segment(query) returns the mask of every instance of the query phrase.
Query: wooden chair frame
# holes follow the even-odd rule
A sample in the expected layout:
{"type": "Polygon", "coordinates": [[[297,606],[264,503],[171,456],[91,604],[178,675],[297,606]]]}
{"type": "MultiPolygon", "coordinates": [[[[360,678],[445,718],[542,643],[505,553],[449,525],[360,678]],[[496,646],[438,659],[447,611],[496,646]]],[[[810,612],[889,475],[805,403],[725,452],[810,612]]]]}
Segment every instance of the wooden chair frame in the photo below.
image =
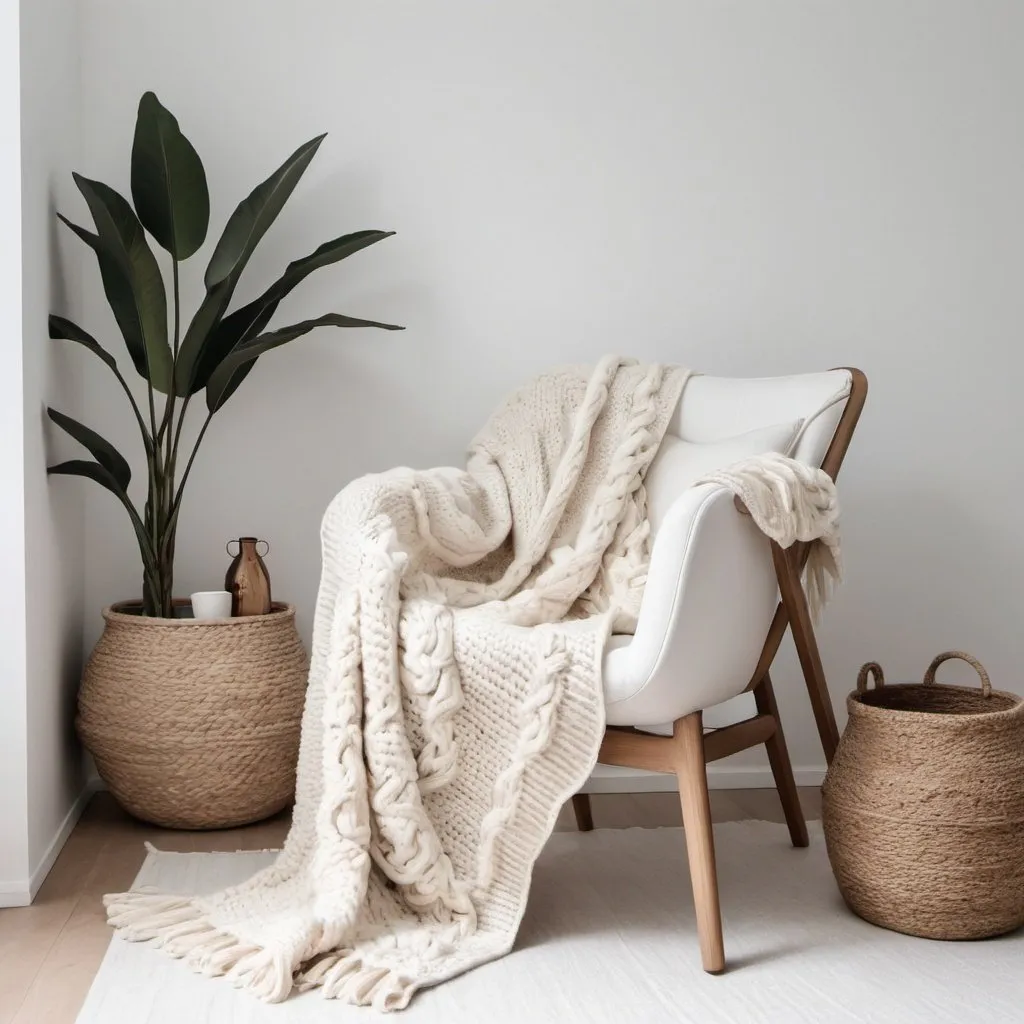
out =
{"type": "MultiPolygon", "coordinates": [[[[757,715],[744,721],[704,733],[701,710],[675,720],[672,736],[653,735],[630,728],[609,726],[602,742],[599,762],[677,775],[703,967],[712,974],[723,971],[725,960],[706,769],[707,763],[764,743],[794,847],[807,847],[808,835],[769,673],[786,629],[790,627],[827,763],[831,763],[839,740],[837,727],[808,606],[800,579],[810,546],[801,542],[786,550],[771,542],[772,555],[781,598],[752,678],[745,689],[754,693],[757,715]]],[[[866,399],[867,379],[859,369],[847,368],[851,375],[850,395],[820,468],[835,480],[843,462],[866,399]]],[[[589,795],[581,793],[572,798],[578,827],[583,831],[594,828],[589,795]]]]}

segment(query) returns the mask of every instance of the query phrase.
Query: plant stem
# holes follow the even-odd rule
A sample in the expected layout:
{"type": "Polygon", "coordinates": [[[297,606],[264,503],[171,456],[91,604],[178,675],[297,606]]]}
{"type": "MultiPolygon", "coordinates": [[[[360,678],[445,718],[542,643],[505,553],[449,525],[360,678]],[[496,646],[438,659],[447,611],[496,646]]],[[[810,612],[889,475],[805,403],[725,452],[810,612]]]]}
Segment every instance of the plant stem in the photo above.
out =
{"type": "Polygon", "coordinates": [[[173,352],[174,360],[176,361],[178,354],[180,342],[180,299],[179,276],[179,262],[177,258],[172,258],[172,265],[173,297],[173,352]]]}
{"type": "MultiPolygon", "coordinates": [[[[166,509],[168,516],[174,488],[174,467],[176,451],[176,441],[172,442],[174,431],[174,415],[176,404],[175,378],[172,373],[170,389],[168,396],[165,420],[161,430],[166,432],[167,446],[163,480],[165,492],[162,497],[162,509],[166,509]]],[[[173,355],[176,363],[180,344],[180,302],[179,261],[173,257],[172,263],[173,297],[173,355]]],[[[187,406],[186,401],[179,414],[177,432],[180,436],[180,429],[187,406]]],[[[169,563],[166,567],[169,579],[173,573],[173,565],[169,563]]],[[[173,541],[169,546],[173,552],[173,541]]]]}
{"type": "Polygon", "coordinates": [[[213,416],[211,411],[207,416],[201,428],[191,452],[179,485],[171,507],[172,514],[176,517],[187,481],[191,469],[197,453],[213,416]]]}
{"type": "Polygon", "coordinates": [[[140,409],[130,388],[127,382],[115,365],[112,370],[128,398],[145,442],[148,453],[152,443],[152,438],[147,428],[140,409]]]}
{"type": "Polygon", "coordinates": [[[158,436],[158,432],[156,422],[154,391],[152,384],[147,382],[148,401],[151,433],[155,440],[158,436]]]}
{"type": "Polygon", "coordinates": [[[185,395],[182,399],[182,405],[177,424],[176,423],[175,434],[172,447],[172,459],[176,462],[177,453],[179,445],[186,412],[192,395],[185,395]]]}
{"type": "MultiPolygon", "coordinates": [[[[172,257],[173,301],[172,305],[173,317],[173,360],[176,364],[180,344],[180,326],[181,322],[180,307],[179,261],[172,257]]],[[[169,435],[172,428],[176,396],[175,387],[175,378],[172,371],[171,383],[159,432],[156,438],[158,445],[168,434],[168,459],[170,458],[171,450],[169,435]]]]}
{"type": "Polygon", "coordinates": [[[174,614],[170,591],[173,585],[173,565],[178,518],[185,486],[197,453],[214,414],[208,413],[194,444],[179,485],[175,492],[174,485],[175,470],[183,420],[188,401],[187,396],[183,401],[170,450],[168,462],[164,468],[161,491],[167,503],[164,507],[160,525],[160,542],[157,548],[158,572],[162,586],[162,615],[169,617],[174,614]]]}
{"type": "MultiPolygon", "coordinates": [[[[161,500],[161,482],[162,476],[161,453],[156,422],[154,391],[152,384],[147,384],[151,429],[155,440],[149,477],[149,498],[146,508],[146,527],[153,549],[158,552],[160,546],[160,534],[159,523],[161,500]]],[[[158,613],[162,615],[167,596],[163,593],[162,581],[158,564],[157,568],[158,582],[157,592],[152,597],[158,613]]]]}
{"type": "MultiPolygon", "coordinates": [[[[175,425],[176,398],[174,374],[172,374],[159,429],[157,430],[153,389],[149,388],[150,412],[153,434],[152,453],[149,462],[149,488],[150,498],[146,510],[146,525],[156,556],[156,592],[145,602],[148,614],[158,614],[169,618],[173,613],[173,576],[174,524],[171,518],[171,507],[174,489],[174,467],[177,443],[187,402],[183,405],[175,425]],[[151,605],[157,609],[153,612],[148,611],[151,605]]],[[[173,355],[176,362],[180,344],[180,288],[178,259],[172,259],[173,301],[173,355]]]]}
{"type": "Polygon", "coordinates": [[[178,452],[186,413],[190,400],[191,395],[186,395],[183,399],[177,422],[175,426],[173,440],[169,449],[169,464],[167,473],[168,485],[168,494],[169,500],[173,499],[176,476],[178,452]]]}
{"type": "MultiPolygon", "coordinates": [[[[111,369],[128,399],[143,438],[147,459],[147,466],[149,485],[149,495],[145,515],[145,527],[151,538],[154,536],[154,526],[150,509],[153,495],[153,482],[157,474],[156,459],[156,445],[154,437],[147,428],[142,412],[127,381],[115,365],[111,369]]],[[[161,609],[158,601],[159,581],[153,577],[149,570],[145,568],[143,584],[143,615],[158,615],[161,609]]],[[[152,388],[149,395],[150,402],[151,422],[155,420],[153,403],[152,388]]],[[[144,567],[147,563],[147,556],[143,550],[142,557],[144,567]]]]}

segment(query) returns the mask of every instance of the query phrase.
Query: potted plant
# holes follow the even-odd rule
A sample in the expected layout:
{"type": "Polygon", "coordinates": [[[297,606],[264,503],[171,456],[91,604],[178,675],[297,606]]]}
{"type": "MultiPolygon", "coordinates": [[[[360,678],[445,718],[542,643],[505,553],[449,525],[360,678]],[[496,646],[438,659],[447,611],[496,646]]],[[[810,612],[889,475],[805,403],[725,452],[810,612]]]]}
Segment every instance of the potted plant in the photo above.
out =
{"type": "Polygon", "coordinates": [[[277,605],[271,615],[198,622],[181,616],[188,603],[173,600],[173,579],[177,526],[185,487],[209,424],[264,354],[322,326],[402,329],[394,325],[332,313],[268,330],[280,301],[308,276],[394,234],[370,229],[341,235],[294,262],[260,296],[243,305],[233,305],[235,290],[256,247],[288,200],[325,136],[307,141],[236,207],[224,228],[205,268],[205,295],[186,325],[180,300],[179,267],[205,244],[211,206],[203,163],[171,114],[150,91],[140,100],[131,159],[131,203],[105,183],[73,175],[92,216],[94,231],[59,217],[95,254],[104,291],[135,370],[146,383],[141,404],[108,348],[72,321],[51,314],[49,336],[82,344],[108,367],[131,405],[145,452],[148,488],[141,512],[130,498],[131,466],[115,446],[85,425],[52,408],[47,414],[92,456],[50,466],[49,473],[87,477],[110,491],[126,509],[139,550],[142,570],[142,598],[106,609],[106,628],[86,667],[79,702],[78,730],[115,796],[139,817],[179,827],[221,827],[264,816],[283,807],[292,793],[306,661],[290,607],[277,605]],[[190,451],[182,447],[183,425],[202,397],[206,413],[190,451]],[[150,237],[170,256],[170,296],[150,242],[150,237]],[[283,764],[273,785],[260,781],[283,764]],[[281,670],[267,672],[268,659],[281,670]]]}

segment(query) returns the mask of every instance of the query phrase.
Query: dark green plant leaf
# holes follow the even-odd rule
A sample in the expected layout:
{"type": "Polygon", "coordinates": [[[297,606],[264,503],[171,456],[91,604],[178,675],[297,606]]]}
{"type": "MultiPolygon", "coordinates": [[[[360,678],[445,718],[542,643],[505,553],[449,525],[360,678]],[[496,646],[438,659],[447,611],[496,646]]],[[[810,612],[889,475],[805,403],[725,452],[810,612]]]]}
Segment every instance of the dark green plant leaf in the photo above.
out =
{"type": "MultiPolygon", "coordinates": [[[[99,236],[72,222],[58,212],[57,217],[84,242],[93,250],[97,258],[105,293],[119,323],[118,312],[120,306],[115,306],[115,298],[120,303],[120,297],[130,290],[130,285],[125,279],[121,269],[114,258],[105,250],[100,241],[99,236]]],[[[129,355],[139,375],[147,379],[148,367],[145,348],[141,333],[136,322],[132,322],[128,330],[122,327],[122,332],[129,355]]],[[[132,311],[126,307],[123,315],[130,320],[132,311]]]]}
{"type": "Polygon", "coordinates": [[[90,428],[55,409],[48,408],[47,413],[50,419],[89,451],[100,465],[107,470],[121,489],[126,491],[131,479],[131,470],[128,463],[112,444],[90,428]]]}
{"type": "Polygon", "coordinates": [[[81,460],[72,460],[48,468],[48,474],[80,476],[93,480],[114,494],[124,506],[130,517],[138,540],[145,571],[157,579],[157,560],[149,537],[142,521],[124,489],[107,469],[98,463],[81,460]]]}
{"type": "Polygon", "coordinates": [[[267,179],[255,188],[246,199],[241,202],[229,219],[210,261],[204,278],[208,290],[224,281],[238,277],[258,243],[281,211],[323,140],[325,133],[302,145],[267,179]]]}
{"type": "Polygon", "coordinates": [[[112,370],[131,401],[143,439],[147,457],[153,455],[153,441],[150,435],[128,388],[127,383],[119,372],[116,361],[94,338],[73,322],[62,317],[51,314],[49,318],[50,337],[54,339],[64,339],[78,342],[95,354],[112,370]]]}
{"type": "Polygon", "coordinates": [[[235,392],[256,365],[257,360],[253,359],[243,364],[229,376],[216,398],[211,393],[210,384],[207,385],[206,394],[207,407],[211,414],[219,410],[235,392]]]}
{"type": "Polygon", "coordinates": [[[176,394],[189,395],[198,390],[194,383],[199,363],[210,336],[222,321],[234,289],[234,281],[225,281],[208,291],[192,319],[181,343],[174,369],[176,394]]]}
{"type": "Polygon", "coordinates": [[[282,299],[298,284],[316,270],[340,261],[357,252],[395,234],[395,231],[363,230],[344,235],[323,244],[309,255],[289,264],[284,273],[257,301],[269,302],[282,299]]]}
{"type": "Polygon", "coordinates": [[[140,100],[131,159],[131,184],[133,201],[140,221],[160,245],[176,259],[185,260],[196,252],[204,242],[209,224],[210,202],[205,171],[196,150],[181,132],[177,120],[159,101],[153,92],[146,92],[140,100]]]}
{"type": "Polygon", "coordinates": [[[321,135],[302,146],[273,174],[258,186],[236,209],[229,219],[210,261],[205,276],[207,294],[189,325],[181,344],[174,370],[176,391],[182,395],[194,393],[201,385],[196,384],[198,363],[209,338],[226,313],[238,281],[252,253],[287,201],[325,136],[321,135]]]}
{"type": "MultiPolygon", "coordinates": [[[[205,346],[196,372],[195,391],[207,386],[210,378],[220,364],[238,344],[259,335],[276,311],[280,301],[274,300],[263,306],[261,298],[242,307],[220,321],[205,346]]],[[[219,397],[217,408],[223,405],[237,389],[255,366],[256,359],[246,362],[231,374],[219,397]]],[[[207,400],[209,408],[210,396],[208,392],[207,400]]]]}
{"type": "Polygon", "coordinates": [[[99,244],[99,239],[97,235],[78,225],[71,221],[66,217],[58,212],[56,215],[59,220],[95,251],[96,251],[99,244]]]}
{"type": "Polygon", "coordinates": [[[192,386],[192,392],[199,391],[207,385],[211,375],[227,355],[240,343],[256,336],[264,330],[279,305],[279,299],[265,304],[260,298],[240,308],[218,322],[211,332],[196,364],[192,386]]]}
{"type": "Polygon", "coordinates": [[[105,292],[136,366],[155,389],[166,393],[171,385],[173,362],[168,342],[166,296],[163,279],[142,227],[130,205],[119,193],[102,183],[75,174],[74,178],[91,211],[97,231],[95,244],[87,232],[75,232],[97,250],[105,292]],[[141,369],[136,353],[140,348],[144,359],[141,369]]]}
{"type": "Polygon", "coordinates": [[[316,270],[337,262],[383,239],[395,235],[394,231],[364,230],[347,234],[323,244],[311,254],[289,264],[283,275],[258,298],[214,323],[196,361],[189,382],[179,377],[176,382],[179,393],[184,393],[187,385],[191,394],[205,387],[217,366],[238,343],[253,338],[266,327],[281,301],[302,281],[316,270]]]}
{"type": "Polygon", "coordinates": [[[96,355],[109,367],[116,370],[116,361],[112,355],[103,348],[98,341],[73,322],[65,318],[51,314],[48,321],[49,325],[49,335],[51,339],[71,340],[80,344],[96,355]]]}
{"type": "Polygon", "coordinates": [[[257,358],[266,352],[289,342],[321,326],[354,327],[375,327],[387,330],[404,330],[401,326],[354,318],[338,314],[327,314],[320,317],[259,335],[236,346],[220,363],[211,375],[206,390],[208,408],[211,413],[217,411],[237,388],[257,358]]]}

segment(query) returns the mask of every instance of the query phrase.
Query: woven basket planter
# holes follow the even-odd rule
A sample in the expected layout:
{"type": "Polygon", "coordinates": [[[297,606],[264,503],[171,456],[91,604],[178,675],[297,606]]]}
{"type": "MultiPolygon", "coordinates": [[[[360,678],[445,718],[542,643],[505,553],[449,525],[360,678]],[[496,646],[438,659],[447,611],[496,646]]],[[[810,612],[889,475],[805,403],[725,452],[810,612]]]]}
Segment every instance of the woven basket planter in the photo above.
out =
{"type": "Polygon", "coordinates": [[[872,662],[861,668],[857,689],[847,699],[849,722],[823,785],[823,823],[829,858],[844,900],[855,913],[872,923],[900,932],[936,939],[977,939],[1008,932],[1024,924],[1024,698],[992,689],[987,673],[975,659],[961,652],[947,652],[934,659],[921,684],[885,685],[880,666],[872,662]],[[935,684],[936,667],[952,657],[968,661],[981,676],[982,689],[935,684]],[[867,689],[868,675],[874,675],[875,689],[867,689]]]}
{"type": "Polygon", "coordinates": [[[292,801],[308,663],[296,626],[293,606],[275,605],[271,614],[214,620],[154,618],[125,613],[131,602],[104,609],[105,629],[86,666],[79,697],[76,727],[102,778],[119,803],[138,818],[167,827],[194,829],[226,828],[260,820],[286,807],[292,801]]]}

